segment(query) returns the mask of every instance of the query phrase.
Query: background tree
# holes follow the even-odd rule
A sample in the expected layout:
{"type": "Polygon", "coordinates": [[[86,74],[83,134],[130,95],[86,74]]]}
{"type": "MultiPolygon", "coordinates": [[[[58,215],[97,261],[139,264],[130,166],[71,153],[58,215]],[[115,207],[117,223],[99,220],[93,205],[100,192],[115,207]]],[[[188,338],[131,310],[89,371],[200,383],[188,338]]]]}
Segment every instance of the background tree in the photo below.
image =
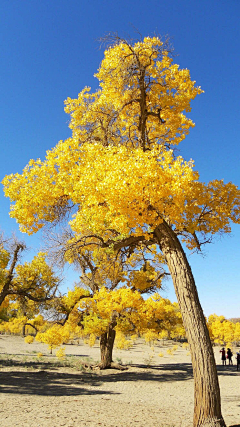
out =
{"type": "Polygon", "coordinates": [[[233,323],[232,321],[228,320],[223,316],[218,316],[215,314],[208,316],[208,321],[207,323],[211,339],[213,343],[224,346],[231,347],[235,346],[240,340],[240,322],[233,323]]]}
{"type": "Polygon", "coordinates": [[[21,229],[29,233],[35,232],[47,223],[58,223],[60,216],[72,211],[73,215],[70,225],[75,235],[69,244],[83,248],[96,246],[105,248],[110,246],[116,250],[127,247],[132,250],[141,242],[146,247],[156,244],[163,255],[172,277],[190,347],[194,376],[195,391],[194,426],[202,426],[213,422],[217,426],[225,426],[221,413],[220,394],[215,362],[210,339],[191,269],[181,243],[185,243],[188,248],[200,250],[202,244],[209,242],[216,233],[231,232],[230,222],[239,222],[240,191],[233,184],[215,180],[207,184],[201,183],[192,162],[184,162],[182,158],[174,155],[174,146],[184,139],[194,123],[184,114],[190,110],[190,103],[201,91],[191,79],[188,70],[181,70],[172,60],[168,46],[157,37],[146,38],[142,41],[132,43],[116,38],[111,41],[112,45],[105,53],[105,57],[96,76],[101,84],[96,93],[90,93],[90,88],[85,88],[76,99],[66,101],[66,111],[71,114],[72,138],[60,142],[53,150],[48,152],[44,162],[31,160],[21,175],[15,174],[4,179],[5,193],[14,203],[11,214],[20,224],[21,229]]]}
{"type": "Polygon", "coordinates": [[[74,291],[69,291],[68,295],[60,299],[56,310],[65,315],[62,324],[66,326],[70,324],[74,327],[83,325],[83,335],[100,336],[101,368],[118,367],[113,363],[112,355],[116,332],[125,321],[125,330],[129,334],[134,332],[140,322],[140,308],[144,301],[140,294],[146,295],[160,289],[165,272],[161,262],[163,258],[153,249],[146,251],[139,245],[132,253],[122,250],[117,253],[111,250],[96,249],[92,250],[82,249],[75,245],[71,245],[68,240],[61,244],[60,252],[64,252],[64,258],[70,262],[74,262],[80,272],[80,285],[75,287],[74,291]]]}
{"type": "Polygon", "coordinates": [[[118,347],[123,348],[128,348],[133,344],[133,340],[142,335],[147,342],[167,337],[171,338],[185,336],[178,304],[173,304],[168,300],[161,297],[156,293],[145,300],[139,291],[126,287],[116,288],[112,290],[103,286],[98,289],[93,295],[84,293],[84,289],[76,285],[74,291],[69,291],[67,295],[62,297],[57,308],[60,313],[63,317],[62,322],[54,323],[49,323],[48,328],[45,332],[37,335],[36,339],[49,344],[52,343],[55,347],[67,342],[72,339],[87,338],[87,342],[90,346],[94,345],[96,341],[96,337],[100,337],[100,348],[101,360],[98,366],[102,369],[110,368],[124,369],[121,365],[113,362],[112,357],[114,343],[116,338],[118,347]]]}
{"type": "MultiPolygon", "coordinates": [[[[56,275],[51,266],[46,263],[46,254],[41,252],[36,255],[31,262],[20,263],[21,259],[20,254],[25,249],[25,245],[16,241],[12,241],[7,244],[2,242],[0,249],[0,299],[1,319],[5,321],[13,320],[11,324],[13,331],[17,331],[18,327],[23,327],[23,334],[25,334],[25,326],[30,323],[28,322],[47,308],[49,302],[55,297],[60,281],[59,277],[56,275]]],[[[31,326],[36,330],[36,326],[32,322],[31,326]]]]}

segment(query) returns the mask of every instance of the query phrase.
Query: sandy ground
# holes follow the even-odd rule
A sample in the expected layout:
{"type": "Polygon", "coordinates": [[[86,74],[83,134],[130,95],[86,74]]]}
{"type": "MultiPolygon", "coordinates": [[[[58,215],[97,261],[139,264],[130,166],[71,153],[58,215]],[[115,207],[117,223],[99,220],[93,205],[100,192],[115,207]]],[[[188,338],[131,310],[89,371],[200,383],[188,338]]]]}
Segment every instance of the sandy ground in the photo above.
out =
{"type": "MultiPolygon", "coordinates": [[[[169,346],[158,343],[153,350],[141,341],[137,342],[131,350],[114,350],[114,359],[129,365],[129,369],[125,371],[118,371],[113,369],[104,371],[82,371],[71,368],[59,367],[50,363],[56,361],[55,355],[50,356],[47,346],[40,343],[26,344],[23,338],[19,337],[0,335],[0,427],[76,427],[93,426],[120,427],[124,426],[153,427],[192,427],[193,409],[193,382],[191,360],[187,351],[179,346],[173,356],[166,354],[169,346]],[[37,356],[38,351],[45,356],[40,360],[37,356]],[[157,356],[161,352],[163,357],[157,356]]],[[[218,348],[215,348],[222,399],[222,412],[228,426],[240,426],[240,401],[239,397],[240,373],[235,370],[237,365],[222,367],[218,348]]],[[[66,355],[76,355],[80,360],[90,358],[95,361],[99,360],[99,345],[90,348],[82,343],[78,345],[65,345],[66,355]]]]}

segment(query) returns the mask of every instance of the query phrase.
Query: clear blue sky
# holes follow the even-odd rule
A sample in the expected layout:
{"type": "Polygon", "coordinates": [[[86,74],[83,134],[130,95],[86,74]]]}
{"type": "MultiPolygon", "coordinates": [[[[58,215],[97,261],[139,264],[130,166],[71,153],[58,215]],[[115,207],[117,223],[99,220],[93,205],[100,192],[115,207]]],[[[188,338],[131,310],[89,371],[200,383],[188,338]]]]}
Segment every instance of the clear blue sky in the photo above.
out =
{"type": "MultiPolygon", "coordinates": [[[[58,141],[71,135],[68,126],[68,118],[63,109],[63,102],[68,96],[77,97],[78,92],[86,85],[96,88],[97,82],[93,77],[103,57],[103,50],[99,49],[98,39],[111,31],[125,37],[136,37],[134,26],[144,36],[156,33],[170,36],[175,47],[176,61],[183,68],[190,68],[191,77],[206,91],[193,102],[190,116],[197,125],[180,147],[181,153],[186,159],[193,158],[202,180],[221,179],[240,185],[239,155],[240,121],[240,31],[239,26],[240,0],[114,0],[24,0],[1,0],[0,8],[1,16],[0,34],[1,46],[1,125],[0,130],[1,152],[1,179],[7,174],[20,172],[31,158],[44,158],[45,152],[55,146],[58,141]]],[[[213,312],[230,317],[240,317],[240,226],[234,226],[231,237],[219,239],[205,249],[205,256],[193,255],[189,257],[198,288],[201,302],[206,316],[213,312]]],[[[5,199],[1,188],[0,227],[8,234],[18,230],[15,220],[9,218],[9,200],[5,199]]],[[[169,280],[163,296],[175,300],[173,288],[169,280]]],[[[37,235],[26,239],[28,244],[35,248],[42,245],[37,235]]],[[[64,284],[71,286],[72,276],[70,272],[64,284]]]]}

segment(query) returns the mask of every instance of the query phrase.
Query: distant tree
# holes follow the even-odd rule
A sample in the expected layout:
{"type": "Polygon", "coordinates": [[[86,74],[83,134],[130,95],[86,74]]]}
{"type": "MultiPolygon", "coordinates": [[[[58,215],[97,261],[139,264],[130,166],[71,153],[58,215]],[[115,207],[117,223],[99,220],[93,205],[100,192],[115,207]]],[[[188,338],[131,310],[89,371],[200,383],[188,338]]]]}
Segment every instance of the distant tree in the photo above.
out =
{"type": "Polygon", "coordinates": [[[100,337],[101,360],[100,367],[104,369],[113,366],[112,354],[117,328],[120,329],[120,324],[126,323],[126,332],[131,333],[140,323],[140,308],[144,301],[141,295],[155,292],[161,288],[162,280],[166,273],[162,265],[163,257],[154,250],[145,251],[139,246],[132,254],[122,250],[115,254],[110,250],[82,250],[75,245],[71,247],[67,240],[65,248],[62,244],[66,259],[70,262],[74,262],[80,272],[80,286],[76,286],[74,291],[69,291],[67,296],[60,299],[57,309],[64,315],[62,324],[71,323],[73,318],[73,325],[83,325],[85,335],[93,334],[100,337]]]}
{"type": "Polygon", "coordinates": [[[3,320],[9,320],[9,318],[22,317],[23,325],[30,319],[40,313],[40,310],[46,308],[48,303],[55,297],[60,281],[59,277],[56,275],[51,266],[46,263],[46,253],[40,252],[36,255],[31,262],[27,262],[21,263],[21,254],[25,249],[25,245],[17,241],[5,242],[0,242],[0,315],[3,320]]]}
{"type": "Polygon", "coordinates": [[[208,316],[208,322],[207,322],[210,335],[212,341],[216,344],[227,346],[232,346],[236,342],[240,341],[240,322],[233,322],[227,319],[223,316],[218,316],[215,314],[208,316]]]}

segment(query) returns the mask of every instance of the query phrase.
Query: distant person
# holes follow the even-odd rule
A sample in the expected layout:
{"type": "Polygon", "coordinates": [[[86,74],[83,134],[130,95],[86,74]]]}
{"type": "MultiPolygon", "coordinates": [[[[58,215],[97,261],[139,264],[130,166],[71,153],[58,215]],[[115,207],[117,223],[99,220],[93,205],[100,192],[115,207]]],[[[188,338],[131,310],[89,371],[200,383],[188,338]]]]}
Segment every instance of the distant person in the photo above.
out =
{"type": "Polygon", "coordinates": [[[240,352],[237,352],[236,361],[237,359],[237,370],[238,370],[240,363],[240,352]]]}
{"type": "Polygon", "coordinates": [[[222,365],[226,365],[226,355],[225,348],[222,348],[222,350],[220,350],[221,355],[222,365]]]}
{"type": "Polygon", "coordinates": [[[228,348],[227,351],[227,356],[229,363],[229,365],[232,365],[233,364],[232,359],[233,354],[230,348],[228,348]]]}

